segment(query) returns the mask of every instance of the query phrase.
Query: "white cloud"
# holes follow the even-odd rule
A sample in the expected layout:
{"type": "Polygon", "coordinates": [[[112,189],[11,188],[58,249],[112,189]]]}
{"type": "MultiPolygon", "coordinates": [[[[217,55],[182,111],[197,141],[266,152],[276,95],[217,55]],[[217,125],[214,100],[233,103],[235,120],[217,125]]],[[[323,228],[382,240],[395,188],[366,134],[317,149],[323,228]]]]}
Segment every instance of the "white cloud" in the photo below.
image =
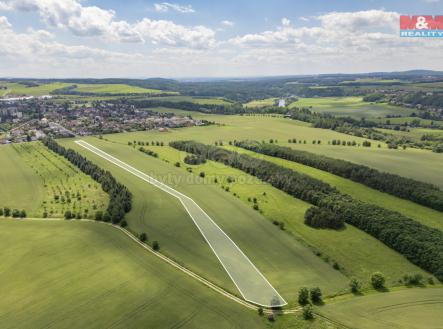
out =
{"type": "Polygon", "coordinates": [[[379,28],[383,27],[390,28],[394,28],[398,26],[399,22],[399,13],[395,12],[389,12],[382,10],[367,10],[369,11],[349,12],[332,12],[316,17],[321,23],[324,28],[333,30],[344,29],[348,31],[364,30],[370,28],[379,28]]]}
{"type": "MultiPolygon", "coordinates": [[[[114,10],[100,8],[95,6],[84,6],[77,0],[4,0],[0,4],[13,10],[38,12],[41,18],[48,26],[67,29],[77,36],[87,36],[91,37],[102,36],[108,39],[124,42],[149,42],[163,45],[185,47],[195,47],[199,48],[210,47],[215,43],[215,32],[207,27],[201,26],[186,27],[167,20],[153,20],[145,18],[138,22],[132,24],[125,21],[115,19],[116,14],[114,10]]],[[[181,6],[164,2],[158,5],[165,8],[182,12],[190,12],[194,10],[189,6],[181,6]]]]}
{"type": "Polygon", "coordinates": [[[290,21],[288,18],[282,18],[281,21],[282,25],[285,26],[289,26],[291,22],[290,21]]]}
{"type": "Polygon", "coordinates": [[[148,39],[153,43],[163,45],[196,48],[205,48],[214,46],[215,42],[215,32],[211,29],[201,26],[187,27],[173,23],[174,22],[163,20],[151,20],[145,17],[143,20],[134,25],[134,30],[136,31],[144,38],[148,39]]]}
{"type": "Polygon", "coordinates": [[[154,6],[155,11],[160,12],[167,12],[171,10],[174,11],[181,13],[194,13],[195,11],[192,7],[191,5],[182,5],[165,2],[161,3],[155,3],[154,6]]]}
{"type": "Polygon", "coordinates": [[[232,27],[236,24],[234,22],[227,20],[223,20],[222,22],[221,20],[221,25],[225,26],[226,27],[232,27]]]}

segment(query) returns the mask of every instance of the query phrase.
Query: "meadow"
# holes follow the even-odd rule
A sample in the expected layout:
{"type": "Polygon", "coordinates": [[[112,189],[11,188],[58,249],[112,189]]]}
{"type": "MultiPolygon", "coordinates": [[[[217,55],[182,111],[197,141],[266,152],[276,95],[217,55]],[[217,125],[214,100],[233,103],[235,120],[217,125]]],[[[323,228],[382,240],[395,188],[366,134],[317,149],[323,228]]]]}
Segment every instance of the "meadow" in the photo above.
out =
{"type": "Polygon", "coordinates": [[[5,328],[41,328],[45,327],[68,328],[166,328],[205,328],[209,327],[226,328],[267,328],[266,320],[256,313],[222,296],[149,253],[121,232],[110,226],[92,222],[47,220],[0,220],[0,241],[2,268],[0,275],[0,327],[5,328]]]}
{"type": "Polygon", "coordinates": [[[364,102],[361,97],[322,97],[320,98],[299,98],[299,100],[290,104],[288,108],[299,107],[312,107],[313,111],[324,113],[329,113],[336,116],[350,116],[358,118],[366,118],[370,119],[382,117],[386,117],[386,115],[395,115],[408,116],[415,110],[408,108],[396,106],[383,103],[372,103],[364,102]]]}
{"type": "MultiPolygon", "coordinates": [[[[278,141],[279,145],[283,145],[361,164],[381,170],[427,182],[443,187],[443,175],[441,175],[441,167],[442,155],[427,150],[411,149],[388,149],[387,144],[373,142],[371,147],[356,147],[327,145],[334,139],[343,141],[354,141],[361,144],[365,139],[336,132],[331,130],[314,128],[307,123],[299,121],[286,119],[278,116],[273,117],[257,115],[253,116],[248,115],[242,116],[211,115],[195,113],[192,118],[215,121],[218,125],[180,129],[171,129],[167,132],[152,131],[148,132],[135,132],[124,134],[115,134],[107,136],[110,141],[125,143],[129,140],[161,140],[165,142],[177,140],[195,140],[205,143],[212,144],[217,141],[222,141],[226,144],[231,140],[266,140],[273,139],[278,141]],[[301,143],[293,144],[286,141],[295,137],[297,141],[305,140],[307,144],[301,143]],[[320,140],[322,144],[311,144],[313,140],[320,140]],[[376,146],[380,144],[380,149],[376,146]]],[[[179,110],[173,113],[181,114],[179,110]]]]}
{"type": "MultiPolygon", "coordinates": [[[[85,140],[106,152],[123,160],[127,163],[194,199],[198,204],[244,252],[282,296],[289,302],[294,302],[300,286],[320,285],[326,294],[332,294],[342,290],[346,287],[348,279],[314,254],[311,250],[291,236],[263,218],[261,214],[237,198],[216,185],[206,182],[197,176],[162,160],[151,157],[127,145],[127,141],[123,144],[110,142],[93,138],[86,138],[85,140]]],[[[178,202],[170,196],[135,177],[133,178],[124,171],[89,153],[80,148],[74,143],[63,140],[59,142],[80,152],[101,166],[111,171],[114,176],[131,190],[134,195],[133,209],[127,216],[130,231],[139,232],[144,229],[149,238],[160,242],[163,252],[205,277],[235,293],[232,283],[192,222],[178,202]],[[144,204],[154,200],[159,200],[156,204],[144,204]]]]}
{"type": "Polygon", "coordinates": [[[268,99],[254,100],[244,104],[245,107],[258,107],[273,106],[277,100],[277,98],[266,98],[268,99]]]}
{"type": "Polygon", "coordinates": [[[175,96],[151,97],[150,99],[152,100],[156,100],[172,102],[190,102],[205,105],[227,105],[233,103],[227,99],[214,97],[213,98],[185,96],[179,95],[175,96]]]}
{"type": "Polygon", "coordinates": [[[359,329],[368,329],[377,328],[381,329],[404,328],[412,329],[429,328],[440,328],[443,321],[443,290],[440,286],[439,288],[414,288],[386,293],[376,293],[365,296],[361,296],[351,299],[347,299],[326,305],[317,309],[321,314],[327,317],[335,320],[344,327],[356,327],[357,324],[359,329]]]}
{"type": "Polygon", "coordinates": [[[33,87],[28,87],[25,85],[18,83],[1,83],[0,81],[0,85],[7,86],[7,91],[1,90],[0,92],[2,92],[5,94],[3,96],[9,95],[10,96],[39,96],[48,95],[55,90],[69,86],[71,85],[67,83],[62,83],[54,82],[56,83],[43,84],[33,87]]]}
{"type": "Polygon", "coordinates": [[[156,89],[150,89],[133,86],[122,84],[75,84],[77,87],[73,90],[79,92],[102,94],[150,94],[171,93],[156,89]]]}
{"type": "Polygon", "coordinates": [[[0,159],[2,163],[0,175],[0,181],[2,185],[7,187],[0,192],[0,206],[20,209],[24,209],[29,217],[48,217],[61,218],[68,210],[82,218],[93,218],[96,211],[104,211],[108,203],[108,196],[94,180],[80,172],[77,168],[64,159],[49,151],[39,142],[28,143],[0,146],[0,159]]]}
{"type": "MultiPolygon", "coordinates": [[[[216,186],[240,200],[247,206],[251,208],[257,203],[260,212],[269,222],[284,223],[284,231],[312,249],[320,258],[331,266],[337,263],[342,271],[349,277],[354,276],[367,283],[369,276],[375,271],[381,271],[387,276],[389,285],[395,284],[406,273],[421,273],[426,277],[431,276],[409,262],[405,258],[370,236],[350,225],[346,225],[346,229],[338,231],[314,229],[304,224],[304,214],[311,205],[293,197],[243,172],[209,160],[205,164],[195,165],[187,165],[184,161],[186,153],[164,146],[145,146],[158,154],[161,159],[170,163],[180,162],[183,172],[192,168],[193,175],[198,176],[201,171],[205,173],[205,183],[216,186]]],[[[279,225],[275,225],[275,229],[279,229],[279,225]]]]}

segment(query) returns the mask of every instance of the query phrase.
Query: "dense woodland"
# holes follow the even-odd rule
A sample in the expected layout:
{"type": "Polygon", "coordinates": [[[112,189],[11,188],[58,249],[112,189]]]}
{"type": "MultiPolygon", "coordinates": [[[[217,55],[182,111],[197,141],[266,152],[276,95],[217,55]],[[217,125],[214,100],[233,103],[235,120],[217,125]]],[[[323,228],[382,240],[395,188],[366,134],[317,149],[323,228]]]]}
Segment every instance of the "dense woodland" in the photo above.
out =
{"type": "Polygon", "coordinates": [[[125,214],[131,210],[132,202],[132,194],[125,186],[118,182],[116,180],[109,171],[105,171],[78,153],[71,149],[67,149],[60,145],[54,140],[50,138],[46,138],[41,141],[47,148],[64,157],[83,172],[91,177],[100,184],[103,190],[108,193],[110,198],[108,207],[105,214],[97,213],[95,218],[98,220],[110,221],[115,224],[122,223],[125,214]]]}
{"type": "MultiPolygon", "coordinates": [[[[350,196],[339,192],[328,184],[316,179],[270,162],[221,148],[192,141],[177,141],[170,143],[170,146],[182,151],[202,156],[208,159],[220,162],[243,171],[258,178],[295,197],[327,210],[331,211],[348,223],[366,232],[405,256],[413,263],[434,274],[439,280],[443,282],[443,232],[424,225],[404,216],[397,212],[392,211],[354,199],[350,196]]],[[[335,223],[329,226],[334,229],[335,223]]]]}
{"type": "Polygon", "coordinates": [[[328,157],[277,145],[271,144],[248,141],[235,142],[235,145],[259,153],[292,161],[332,173],[333,174],[352,180],[383,192],[409,200],[437,210],[443,211],[443,192],[437,187],[433,185],[397,175],[378,171],[378,170],[362,165],[352,163],[348,161],[328,157]]]}

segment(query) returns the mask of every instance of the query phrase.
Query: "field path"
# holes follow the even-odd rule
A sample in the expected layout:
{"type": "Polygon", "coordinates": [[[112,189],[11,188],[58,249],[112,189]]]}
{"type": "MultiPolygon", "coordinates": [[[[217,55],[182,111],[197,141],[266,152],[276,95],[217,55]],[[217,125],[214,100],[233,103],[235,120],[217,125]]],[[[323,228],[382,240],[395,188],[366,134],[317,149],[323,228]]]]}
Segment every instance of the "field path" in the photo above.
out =
{"type": "Polygon", "coordinates": [[[260,306],[269,307],[278,307],[288,304],[249,259],[229,237],[192,199],[159,181],[94,146],[82,140],[74,141],[77,144],[121,168],[152,185],[179,199],[201,233],[245,300],[260,306]]]}

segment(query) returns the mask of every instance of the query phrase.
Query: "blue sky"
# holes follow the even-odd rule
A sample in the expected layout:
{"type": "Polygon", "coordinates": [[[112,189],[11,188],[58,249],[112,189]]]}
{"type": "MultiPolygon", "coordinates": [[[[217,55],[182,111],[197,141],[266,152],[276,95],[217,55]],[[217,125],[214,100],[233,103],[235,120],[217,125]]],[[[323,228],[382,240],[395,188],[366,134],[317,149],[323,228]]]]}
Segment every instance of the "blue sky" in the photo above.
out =
{"type": "Polygon", "coordinates": [[[322,1],[318,0],[300,1],[281,0],[271,1],[183,1],[107,0],[0,0],[0,76],[73,77],[188,77],[249,76],[407,70],[420,68],[442,70],[441,55],[443,39],[399,39],[398,20],[401,14],[420,14],[443,15],[443,0],[389,1],[322,1]]]}

